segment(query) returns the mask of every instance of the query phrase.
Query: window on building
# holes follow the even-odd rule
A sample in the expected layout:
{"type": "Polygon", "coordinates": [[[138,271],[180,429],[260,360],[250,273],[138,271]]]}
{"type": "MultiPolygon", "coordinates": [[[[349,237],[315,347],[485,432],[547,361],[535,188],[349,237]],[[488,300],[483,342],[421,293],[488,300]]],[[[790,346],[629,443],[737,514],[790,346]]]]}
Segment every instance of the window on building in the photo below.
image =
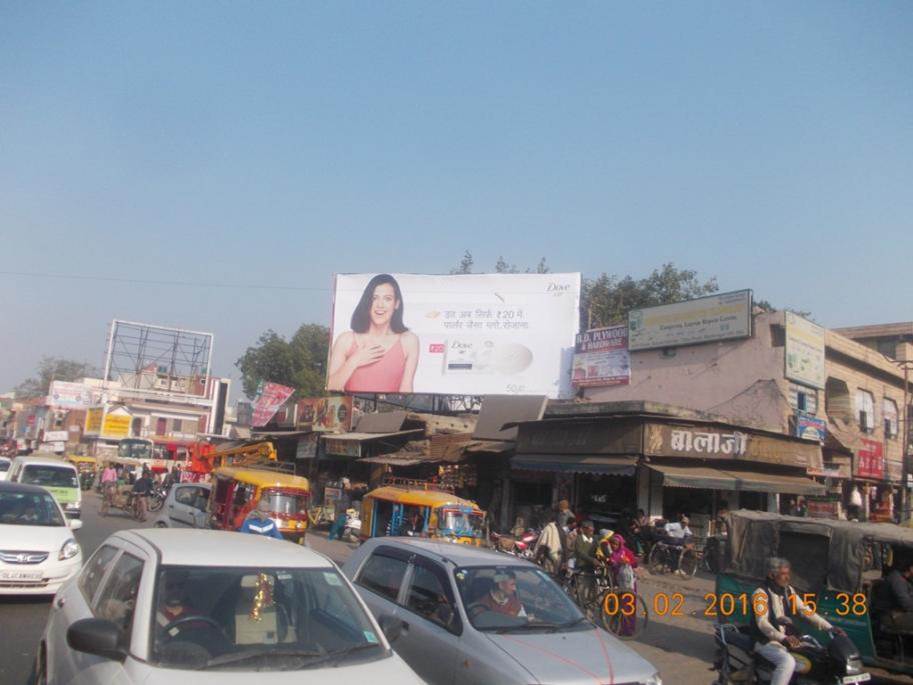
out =
{"type": "Polygon", "coordinates": [[[897,350],[897,345],[895,341],[878,340],[876,343],[876,350],[880,353],[891,358],[896,358],[897,350]]]}
{"type": "Polygon", "coordinates": [[[899,418],[897,404],[892,400],[888,398],[883,398],[883,414],[884,432],[886,438],[896,438],[899,433],[899,418]]]}
{"type": "Polygon", "coordinates": [[[853,410],[849,388],[845,381],[835,378],[828,378],[826,382],[825,393],[825,410],[829,417],[840,419],[848,423],[853,419],[853,410]]]}
{"type": "Polygon", "coordinates": [[[779,324],[770,324],[771,341],[772,347],[785,347],[785,327],[779,324]]]}
{"type": "Polygon", "coordinates": [[[871,392],[861,389],[857,389],[856,396],[856,414],[860,430],[869,433],[874,432],[875,424],[875,407],[874,396],[871,392]]]}
{"type": "Polygon", "coordinates": [[[156,424],[155,435],[165,435],[167,431],[167,419],[163,417],[158,417],[156,420],[156,424]]]}
{"type": "Polygon", "coordinates": [[[818,401],[817,390],[810,388],[794,384],[790,384],[789,389],[789,397],[790,405],[794,410],[812,415],[817,414],[818,408],[818,401]]]}
{"type": "Polygon", "coordinates": [[[182,426],[182,419],[172,419],[172,433],[183,433],[182,426]]]}

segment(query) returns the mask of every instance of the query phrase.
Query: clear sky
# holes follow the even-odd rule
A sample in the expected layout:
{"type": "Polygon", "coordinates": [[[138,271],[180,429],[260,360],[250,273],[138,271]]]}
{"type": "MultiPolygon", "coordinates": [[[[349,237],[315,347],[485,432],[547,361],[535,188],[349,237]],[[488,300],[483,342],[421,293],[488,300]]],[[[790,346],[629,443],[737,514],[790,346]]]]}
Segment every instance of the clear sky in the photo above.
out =
{"type": "Polygon", "coordinates": [[[150,280],[294,286],[300,291],[125,283],[0,274],[0,391],[27,377],[43,354],[101,363],[107,322],[116,317],[215,332],[215,373],[232,373],[234,359],[268,327],[289,335],[301,322],[329,323],[331,273],[368,271],[447,272],[467,247],[489,269],[500,254],[524,267],[545,256],[553,270],[643,275],[667,260],[717,278],[723,290],[751,287],[760,299],[811,311],[819,322],[831,326],[913,319],[913,2],[897,2],[443,3],[399,2],[7,2],[0,4],[0,270],[150,280]]]}

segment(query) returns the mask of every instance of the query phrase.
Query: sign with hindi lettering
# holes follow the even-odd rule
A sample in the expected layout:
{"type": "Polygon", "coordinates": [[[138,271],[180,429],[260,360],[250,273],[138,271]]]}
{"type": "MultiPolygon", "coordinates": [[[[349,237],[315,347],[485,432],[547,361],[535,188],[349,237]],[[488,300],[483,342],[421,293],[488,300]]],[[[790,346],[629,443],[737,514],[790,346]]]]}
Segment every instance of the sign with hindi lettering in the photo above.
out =
{"type": "Polygon", "coordinates": [[[576,387],[586,387],[620,385],[627,385],[630,381],[630,360],[627,346],[628,330],[626,324],[609,327],[592,329],[577,335],[572,373],[572,384],[576,387]]]}
{"type": "Polygon", "coordinates": [[[873,440],[862,438],[861,445],[856,454],[856,476],[878,480],[883,480],[885,473],[885,463],[882,443],[873,440]]]}

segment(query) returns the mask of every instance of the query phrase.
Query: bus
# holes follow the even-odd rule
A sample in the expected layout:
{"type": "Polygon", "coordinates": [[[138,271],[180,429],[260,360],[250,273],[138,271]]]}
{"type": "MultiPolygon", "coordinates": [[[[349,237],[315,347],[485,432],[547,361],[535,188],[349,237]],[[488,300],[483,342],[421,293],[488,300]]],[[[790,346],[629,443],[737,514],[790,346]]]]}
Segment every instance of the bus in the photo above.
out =
{"type": "Polygon", "coordinates": [[[163,438],[124,438],[118,442],[118,457],[136,459],[155,473],[163,473],[171,470],[175,465],[179,465],[186,478],[182,477],[182,480],[195,480],[212,470],[211,461],[207,458],[215,449],[209,442],[163,438]]]}

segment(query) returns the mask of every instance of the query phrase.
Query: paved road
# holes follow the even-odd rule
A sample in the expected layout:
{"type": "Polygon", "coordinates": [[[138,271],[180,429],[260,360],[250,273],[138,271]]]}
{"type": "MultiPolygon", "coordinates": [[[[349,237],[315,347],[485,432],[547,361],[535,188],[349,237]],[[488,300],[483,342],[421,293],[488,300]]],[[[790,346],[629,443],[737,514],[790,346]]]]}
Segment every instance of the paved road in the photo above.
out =
{"type": "MultiPolygon", "coordinates": [[[[638,640],[627,643],[635,650],[658,667],[668,685],[710,685],[715,675],[710,669],[714,655],[711,619],[704,616],[704,595],[712,590],[712,581],[708,578],[698,578],[688,581],[664,576],[656,578],[647,577],[641,580],[639,588],[651,610],[651,620],[644,634],[638,640]],[[656,594],[666,595],[677,604],[674,594],[682,594],[681,615],[663,617],[652,614],[656,594]]],[[[36,647],[45,623],[50,603],[49,598],[27,599],[6,599],[0,599],[0,629],[3,639],[0,655],[0,685],[25,685],[30,673],[36,647]]],[[[136,527],[136,522],[117,512],[104,519],[97,515],[97,501],[93,494],[85,498],[84,527],[76,533],[86,559],[112,532],[136,527]]],[[[308,545],[342,564],[349,555],[354,546],[339,542],[329,542],[320,533],[310,536],[308,545]]],[[[913,685],[912,679],[893,680],[878,678],[873,684],[901,683],[913,685]]]]}

